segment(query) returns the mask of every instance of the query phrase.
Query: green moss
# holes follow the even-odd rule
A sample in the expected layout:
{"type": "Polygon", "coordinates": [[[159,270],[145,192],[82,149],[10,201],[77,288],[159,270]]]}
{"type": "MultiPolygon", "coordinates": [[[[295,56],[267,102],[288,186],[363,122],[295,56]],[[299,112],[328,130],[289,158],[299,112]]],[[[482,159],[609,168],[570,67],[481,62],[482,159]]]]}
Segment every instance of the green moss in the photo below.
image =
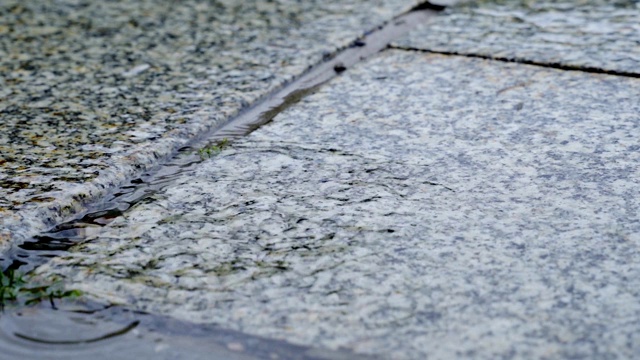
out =
{"type": "Polygon", "coordinates": [[[5,273],[0,272],[0,308],[7,306],[25,306],[39,303],[42,301],[49,301],[54,309],[55,308],[54,299],[74,298],[81,296],[80,290],[66,290],[61,281],[53,281],[49,283],[38,283],[13,270],[10,270],[5,273]]]}
{"type": "Polygon", "coordinates": [[[218,154],[225,148],[229,146],[229,141],[226,137],[220,141],[214,144],[209,145],[198,150],[198,152],[201,157],[201,158],[205,159],[209,158],[218,154]]]}

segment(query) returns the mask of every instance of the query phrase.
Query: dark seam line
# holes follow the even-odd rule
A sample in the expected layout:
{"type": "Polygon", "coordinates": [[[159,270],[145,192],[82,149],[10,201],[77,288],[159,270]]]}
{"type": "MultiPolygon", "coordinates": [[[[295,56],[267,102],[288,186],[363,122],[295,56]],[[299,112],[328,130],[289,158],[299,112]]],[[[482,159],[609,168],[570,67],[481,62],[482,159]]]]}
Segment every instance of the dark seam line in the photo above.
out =
{"type": "Polygon", "coordinates": [[[420,3],[415,6],[411,9],[410,8],[409,12],[413,11],[428,10],[432,10],[438,12],[443,11],[446,7],[447,6],[434,4],[429,1],[425,1],[425,2],[420,3]]]}
{"type": "Polygon", "coordinates": [[[394,45],[390,45],[389,49],[437,54],[452,56],[458,56],[472,58],[476,58],[511,63],[516,63],[563,70],[570,71],[578,71],[587,73],[608,75],[632,78],[640,78],[640,73],[629,72],[603,69],[599,68],[586,66],[586,67],[579,66],[565,65],[558,63],[547,63],[517,58],[495,57],[489,55],[485,55],[468,53],[463,53],[452,51],[439,51],[394,45]]]}
{"type": "Polygon", "coordinates": [[[84,344],[93,343],[123,335],[127,333],[135,328],[139,325],[140,321],[136,320],[122,329],[115,331],[99,337],[83,340],[51,340],[41,339],[33,337],[19,333],[13,333],[16,337],[34,342],[43,344],[60,345],[69,345],[84,344]]]}
{"type": "Polygon", "coordinates": [[[20,243],[12,243],[8,249],[0,253],[0,269],[21,269],[26,273],[53,256],[58,256],[59,251],[67,251],[71,246],[86,241],[86,236],[79,230],[86,224],[104,226],[105,222],[99,222],[100,218],[111,219],[123,216],[138,203],[153,199],[152,195],[175,182],[174,175],[196,168],[205,159],[197,154],[197,149],[206,145],[217,144],[221,141],[239,139],[273,120],[276,116],[313,93],[330,80],[339,76],[353,66],[388,49],[390,43],[445,8],[425,1],[354,39],[352,43],[327,55],[321,60],[296,77],[261,97],[235,115],[192,138],[180,149],[176,149],[169,155],[133,175],[134,179],[129,179],[110,187],[105,195],[86,200],[80,212],[64,221],[52,223],[46,231],[41,231],[20,243]],[[171,166],[176,170],[161,172],[166,168],[171,166]],[[60,236],[62,231],[69,235],[60,236]],[[134,190],[122,191],[126,188],[134,190]],[[125,205],[124,210],[119,207],[125,205]]]}

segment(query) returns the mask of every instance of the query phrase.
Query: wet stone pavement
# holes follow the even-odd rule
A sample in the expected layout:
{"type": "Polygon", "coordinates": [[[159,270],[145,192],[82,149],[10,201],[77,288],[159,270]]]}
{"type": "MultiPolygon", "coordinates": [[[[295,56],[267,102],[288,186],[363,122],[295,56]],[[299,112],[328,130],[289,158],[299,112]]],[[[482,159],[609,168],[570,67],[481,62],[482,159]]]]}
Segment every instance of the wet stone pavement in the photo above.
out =
{"type": "Polygon", "coordinates": [[[236,330],[300,344],[349,349],[359,353],[384,355],[388,358],[449,358],[461,355],[488,358],[515,354],[522,357],[629,357],[638,350],[637,327],[640,268],[637,261],[640,238],[637,133],[639,80],[472,59],[392,50],[356,67],[211,160],[106,227],[101,235],[37,270],[42,274],[62,275],[72,286],[100,299],[195,322],[216,323],[236,330]]]}
{"type": "Polygon", "coordinates": [[[10,242],[22,241],[86,211],[86,205],[98,201],[119,185],[169,156],[197,135],[226,121],[244,108],[300,75],[313,65],[416,4],[414,0],[318,1],[183,1],[178,4],[157,0],[97,2],[89,1],[24,2],[9,0],[0,3],[0,112],[4,130],[0,134],[0,249],[10,242]]]}
{"type": "Polygon", "coordinates": [[[513,358],[633,358],[640,350],[640,185],[640,80],[636,76],[637,2],[581,2],[573,8],[560,1],[527,5],[531,2],[483,2],[453,7],[394,43],[394,47],[356,65],[275,117],[273,121],[221,151],[114,220],[80,245],[34,270],[38,278],[58,277],[96,303],[112,304],[189,323],[209,325],[298,346],[339,351],[326,357],[339,359],[343,352],[386,359],[513,358]],[[571,41],[554,41],[560,34],[570,34],[571,41]]]}
{"type": "Polygon", "coordinates": [[[602,72],[620,73],[628,76],[639,77],[640,49],[638,42],[640,35],[640,3],[636,0],[608,0],[544,1],[504,0],[492,1],[483,0],[448,10],[438,18],[394,43],[398,47],[408,49],[418,49],[444,53],[477,56],[517,61],[602,72]]]}

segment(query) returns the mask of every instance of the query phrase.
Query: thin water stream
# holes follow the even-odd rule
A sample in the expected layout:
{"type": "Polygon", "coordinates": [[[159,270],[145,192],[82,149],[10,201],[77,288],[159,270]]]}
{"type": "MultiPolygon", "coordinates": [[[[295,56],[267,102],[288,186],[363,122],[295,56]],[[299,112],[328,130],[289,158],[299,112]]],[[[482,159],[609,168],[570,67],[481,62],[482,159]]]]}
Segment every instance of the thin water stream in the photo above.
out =
{"type": "MultiPolygon", "coordinates": [[[[52,359],[153,358],[174,359],[188,351],[190,359],[250,359],[275,357],[281,359],[319,359],[360,358],[350,354],[331,352],[315,353],[313,349],[298,347],[281,342],[261,339],[214,327],[180,323],[155,316],[131,312],[115,307],[62,300],[57,302],[57,311],[46,303],[33,307],[15,309],[7,308],[0,318],[0,359],[52,359]]],[[[92,205],[82,217],[59,225],[27,242],[13,246],[0,257],[0,264],[5,273],[12,270],[27,273],[52,258],[64,254],[71,247],[100,232],[101,228],[126,212],[138,203],[146,201],[155,193],[172,184],[178,176],[196,170],[201,162],[207,159],[198,150],[240,138],[272,120],[277,115],[313,92],[320,86],[359,62],[385,49],[390,42],[437,13],[444,7],[425,3],[355,41],[346,49],[312,69],[299,78],[242,113],[236,118],[193,141],[190,145],[179,150],[172,159],[155,167],[117,189],[101,202],[92,205]]]]}
{"type": "Polygon", "coordinates": [[[30,241],[12,247],[0,257],[0,264],[3,270],[17,270],[26,273],[51,258],[62,254],[72,246],[99,232],[100,228],[122,215],[133,206],[149,198],[155,193],[172,184],[177,177],[196,169],[208,156],[202,156],[197,150],[217,145],[224,141],[225,144],[246,135],[263,125],[268,123],[280,113],[315,91],[320,86],[359,62],[385,49],[390,42],[435,14],[442,6],[425,3],[354,42],[346,49],[310,70],[302,76],[220,127],[216,128],[194,140],[189,146],[181,148],[172,159],[153,168],[115,190],[101,202],[91,205],[84,215],[72,221],[60,224],[43,234],[36,236],[30,241]]]}

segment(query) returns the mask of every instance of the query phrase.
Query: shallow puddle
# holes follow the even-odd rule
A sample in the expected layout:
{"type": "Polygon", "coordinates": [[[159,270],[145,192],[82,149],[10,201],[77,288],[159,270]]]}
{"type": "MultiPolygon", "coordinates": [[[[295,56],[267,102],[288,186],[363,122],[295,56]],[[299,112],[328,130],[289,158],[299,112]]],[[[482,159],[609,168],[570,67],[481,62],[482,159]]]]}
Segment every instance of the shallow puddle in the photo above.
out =
{"type": "Polygon", "coordinates": [[[315,349],[252,336],[210,325],[198,325],[132,311],[116,306],[103,306],[98,304],[73,302],[60,302],[57,311],[47,305],[18,309],[7,309],[0,317],[0,345],[3,359],[45,359],[49,360],[92,359],[172,359],[208,360],[212,359],[227,360],[288,359],[312,360],[333,359],[376,359],[338,351],[319,351],[315,349]]]}

